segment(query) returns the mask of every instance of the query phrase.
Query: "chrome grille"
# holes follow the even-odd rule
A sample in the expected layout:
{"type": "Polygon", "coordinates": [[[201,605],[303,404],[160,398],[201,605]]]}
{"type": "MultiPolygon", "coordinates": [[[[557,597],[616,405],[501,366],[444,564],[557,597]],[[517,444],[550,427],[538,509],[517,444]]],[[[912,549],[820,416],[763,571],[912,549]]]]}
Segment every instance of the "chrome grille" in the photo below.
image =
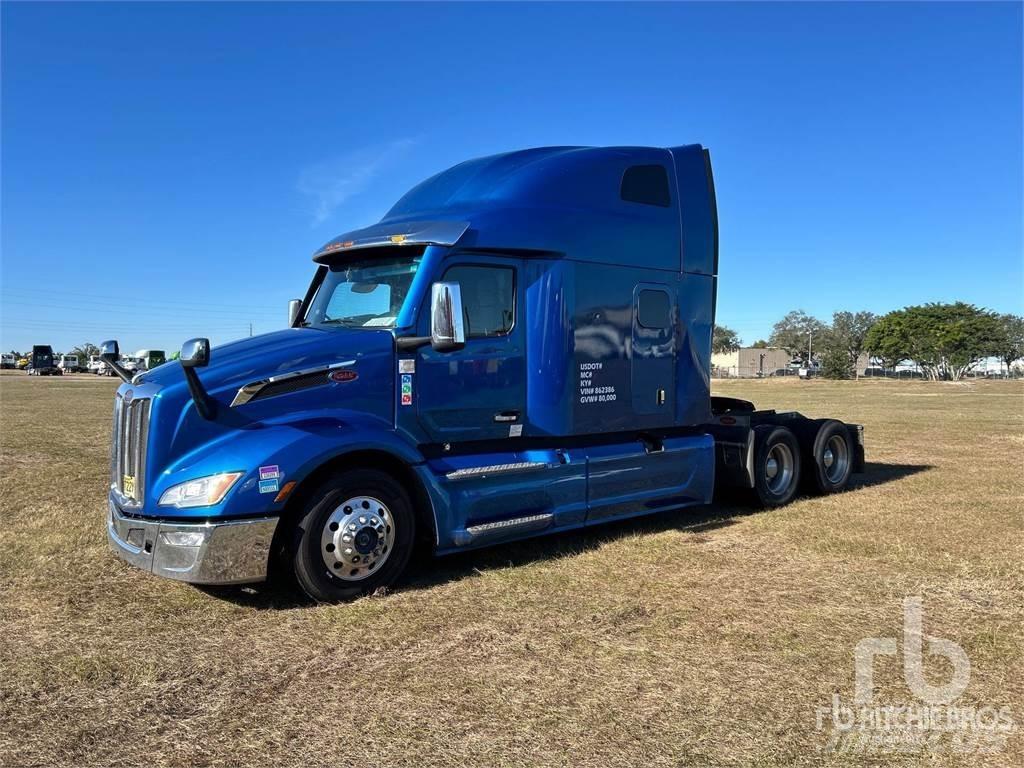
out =
{"type": "Polygon", "coordinates": [[[139,505],[144,498],[144,488],[149,419],[150,415],[150,400],[146,398],[138,398],[127,400],[118,394],[115,399],[112,441],[111,470],[111,483],[115,489],[129,505],[139,505]],[[134,487],[126,487],[126,477],[131,478],[134,487]]]}

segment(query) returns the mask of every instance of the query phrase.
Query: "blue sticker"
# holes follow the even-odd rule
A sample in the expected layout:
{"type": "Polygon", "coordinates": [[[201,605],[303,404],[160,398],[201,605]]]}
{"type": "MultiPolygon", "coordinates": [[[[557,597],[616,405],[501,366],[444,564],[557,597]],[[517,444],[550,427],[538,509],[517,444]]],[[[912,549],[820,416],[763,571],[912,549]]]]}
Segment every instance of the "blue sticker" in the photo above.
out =
{"type": "Polygon", "coordinates": [[[279,490],[279,479],[270,479],[268,480],[263,480],[259,481],[259,491],[261,494],[266,493],[273,493],[279,490]]]}

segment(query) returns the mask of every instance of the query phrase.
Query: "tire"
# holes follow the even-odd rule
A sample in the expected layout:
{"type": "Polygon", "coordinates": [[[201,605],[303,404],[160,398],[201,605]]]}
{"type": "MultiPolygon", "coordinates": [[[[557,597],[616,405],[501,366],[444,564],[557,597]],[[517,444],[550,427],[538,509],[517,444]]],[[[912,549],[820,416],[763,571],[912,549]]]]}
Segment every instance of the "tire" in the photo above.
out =
{"type": "Polygon", "coordinates": [[[804,483],[808,491],[819,494],[827,494],[840,492],[846,488],[855,462],[854,446],[851,444],[849,431],[843,423],[833,419],[811,420],[801,432],[802,452],[806,469],[804,476],[804,483]]]}
{"type": "Polygon", "coordinates": [[[796,437],[787,427],[766,425],[755,427],[755,462],[754,469],[755,479],[753,491],[756,503],[765,508],[780,507],[790,502],[796,494],[800,483],[801,455],[796,437]]]}
{"type": "Polygon", "coordinates": [[[295,578],[303,591],[316,601],[330,603],[351,600],[393,585],[408,565],[415,539],[415,516],[409,496],[393,477],[378,470],[354,469],[332,476],[314,491],[303,506],[292,540],[292,560],[295,578]]]}

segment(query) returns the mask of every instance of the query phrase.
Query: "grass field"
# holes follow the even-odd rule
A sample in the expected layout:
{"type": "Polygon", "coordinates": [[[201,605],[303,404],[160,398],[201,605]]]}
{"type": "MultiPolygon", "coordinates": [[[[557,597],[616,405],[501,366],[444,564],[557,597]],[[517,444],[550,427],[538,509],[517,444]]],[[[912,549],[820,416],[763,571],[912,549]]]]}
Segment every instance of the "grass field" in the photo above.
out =
{"type": "MultiPolygon", "coordinates": [[[[1015,382],[980,383],[716,381],[717,392],[866,424],[869,467],[846,495],[804,499],[767,514],[723,505],[425,563],[394,593],[340,606],[311,606],[275,590],[210,593],[152,577],[122,564],[107,551],[103,527],[113,381],[81,377],[37,379],[20,374],[0,376],[0,501],[0,766],[532,766],[536,765],[609,766],[849,764],[1024,765],[1024,386],[1015,382]],[[826,749],[829,732],[817,729],[816,708],[853,694],[853,648],[862,637],[902,637],[902,599],[910,594],[923,597],[925,633],[960,643],[972,661],[970,683],[958,705],[1010,707],[1018,729],[998,754],[842,754],[826,749]]],[[[888,704],[911,701],[897,658],[881,657],[875,667],[876,698],[888,704]]],[[[926,657],[929,679],[948,678],[946,662],[926,657]]]]}

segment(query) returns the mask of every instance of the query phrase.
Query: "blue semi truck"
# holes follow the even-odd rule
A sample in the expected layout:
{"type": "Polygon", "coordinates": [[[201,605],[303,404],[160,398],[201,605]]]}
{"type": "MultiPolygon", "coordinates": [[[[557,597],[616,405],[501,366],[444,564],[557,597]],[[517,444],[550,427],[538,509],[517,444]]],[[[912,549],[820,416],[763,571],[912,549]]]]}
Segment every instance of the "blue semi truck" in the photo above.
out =
{"type": "Polygon", "coordinates": [[[288,328],[211,349],[206,338],[185,342],[179,362],[133,376],[118,365],[117,342],[104,343],[104,357],[124,381],[115,395],[108,522],[109,544],[122,559],[160,576],[201,584],[254,583],[276,573],[294,578],[305,593],[322,602],[350,599],[395,583],[419,545],[441,554],[711,502],[716,486],[742,489],[762,507],[783,506],[799,492],[840,492],[865,461],[861,426],[755,409],[749,402],[710,395],[709,369],[718,265],[717,209],[709,153],[698,144],[667,149],[558,147],[518,151],[464,162],[415,186],[376,225],[342,235],[314,252],[315,273],[304,298],[290,303],[288,328]]]}

